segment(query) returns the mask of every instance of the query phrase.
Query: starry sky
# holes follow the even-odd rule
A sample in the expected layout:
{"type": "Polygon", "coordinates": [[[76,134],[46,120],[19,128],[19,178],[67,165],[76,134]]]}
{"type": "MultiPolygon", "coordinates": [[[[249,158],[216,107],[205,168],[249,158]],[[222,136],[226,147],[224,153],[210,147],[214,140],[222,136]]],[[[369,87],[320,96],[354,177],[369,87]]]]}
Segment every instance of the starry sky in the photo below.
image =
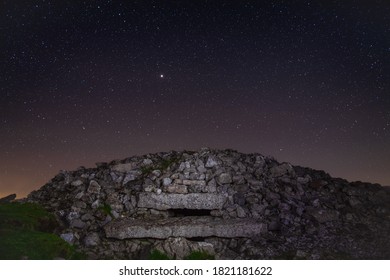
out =
{"type": "Polygon", "coordinates": [[[390,6],[388,1],[203,1],[138,1],[0,0],[0,197],[15,192],[21,197],[43,185],[62,169],[73,170],[80,166],[93,167],[94,163],[154,152],[174,150],[194,150],[205,146],[213,148],[231,148],[246,153],[257,152],[299,165],[325,170],[333,176],[390,185],[390,6]]]}

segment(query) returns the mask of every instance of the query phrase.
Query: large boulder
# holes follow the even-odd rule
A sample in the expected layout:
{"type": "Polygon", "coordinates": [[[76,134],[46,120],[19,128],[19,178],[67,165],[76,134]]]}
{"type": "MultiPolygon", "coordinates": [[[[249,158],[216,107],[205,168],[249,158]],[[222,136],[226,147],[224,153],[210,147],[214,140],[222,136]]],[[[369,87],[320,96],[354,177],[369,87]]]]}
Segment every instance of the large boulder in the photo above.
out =
{"type": "Polygon", "coordinates": [[[141,193],[139,196],[138,207],[145,208],[150,208],[159,210],[178,209],[202,209],[206,210],[221,209],[225,203],[227,199],[226,195],[221,194],[207,193],[200,193],[178,194],[174,193],[170,194],[164,193],[159,194],[153,193],[141,193]]]}
{"type": "Polygon", "coordinates": [[[202,237],[209,237],[213,236],[225,238],[250,237],[256,236],[267,231],[267,225],[253,219],[233,219],[225,220],[220,218],[206,217],[180,217],[155,220],[148,220],[130,219],[126,218],[114,220],[105,226],[104,230],[108,238],[124,239],[133,238],[150,238],[165,239],[171,237],[183,237],[187,238],[202,237]]]}

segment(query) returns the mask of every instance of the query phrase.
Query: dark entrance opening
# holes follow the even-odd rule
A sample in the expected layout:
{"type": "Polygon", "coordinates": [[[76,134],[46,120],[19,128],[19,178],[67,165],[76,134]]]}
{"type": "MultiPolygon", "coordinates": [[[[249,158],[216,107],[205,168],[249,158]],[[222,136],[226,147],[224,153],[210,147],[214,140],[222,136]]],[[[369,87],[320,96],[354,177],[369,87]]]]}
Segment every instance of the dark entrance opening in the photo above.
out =
{"type": "Polygon", "coordinates": [[[171,209],[170,211],[174,217],[195,216],[211,216],[211,210],[197,209],[171,209]]]}
{"type": "Polygon", "coordinates": [[[190,241],[203,242],[205,241],[205,237],[194,237],[190,238],[186,238],[190,241]]]}

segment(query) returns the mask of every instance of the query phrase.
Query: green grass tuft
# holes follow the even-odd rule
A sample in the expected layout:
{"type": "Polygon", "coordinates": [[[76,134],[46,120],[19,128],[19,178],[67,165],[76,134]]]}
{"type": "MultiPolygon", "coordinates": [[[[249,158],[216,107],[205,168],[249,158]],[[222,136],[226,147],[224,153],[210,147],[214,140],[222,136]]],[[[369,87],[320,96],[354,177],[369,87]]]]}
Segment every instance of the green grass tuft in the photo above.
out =
{"type": "Polygon", "coordinates": [[[105,203],[106,204],[104,204],[97,209],[101,210],[104,214],[109,215],[113,218],[112,212],[111,214],[112,209],[110,205],[105,203]]]}
{"type": "Polygon", "coordinates": [[[177,156],[171,156],[173,157],[162,159],[157,163],[153,165],[145,166],[141,167],[141,169],[140,169],[143,176],[146,176],[150,174],[155,170],[165,171],[166,170],[174,164],[179,162],[181,159],[181,157],[177,156]]]}
{"type": "Polygon", "coordinates": [[[143,166],[142,165],[141,170],[142,175],[148,175],[155,169],[151,166],[143,166]]]}
{"type": "Polygon", "coordinates": [[[40,259],[38,260],[59,258],[68,259],[81,259],[85,257],[82,254],[78,253],[75,248],[67,243],[58,236],[52,233],[57,226],[57,222],[54,216],[46,211],[40,206],[36,204],[26,203],[15,203],[10,203],[0,204],[0,259],[40,259]]]}
{"type": "Polygon", "coordinates": [[[171,260],[171,258],[164,253],[158,250],[153,250],[150,254],[148,258],[150,260],[171,260]]]}
{"type": "Polygon", "coordinates": [[[193,251],[184,259],[189,260],[215,260],[215,256],[208,253],[204,251],[193,251]]]}

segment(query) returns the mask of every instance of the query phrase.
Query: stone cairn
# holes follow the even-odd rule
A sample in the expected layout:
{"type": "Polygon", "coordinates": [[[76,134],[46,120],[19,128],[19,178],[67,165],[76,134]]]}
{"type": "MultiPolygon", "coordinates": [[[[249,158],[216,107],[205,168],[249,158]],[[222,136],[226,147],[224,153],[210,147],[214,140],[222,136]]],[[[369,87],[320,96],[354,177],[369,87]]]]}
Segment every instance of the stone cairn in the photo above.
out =
{"type": "Polygon", "coordinates": [[[91,259],[144,259],[154,250],[158,250],[173,258],[182,259],[194,251],[203,251],[221,259],[390,259],[390,189],[379,185],[359,182],[350,183],[346,180],[333,178],[324,172],[292,165],[288,163],[278,163],[275,159],[257,154],[244,154],[231,150],[215,150],[204,148],[195,152],[169,152],[130,157],[124,160],[107,163],[98,163],[96,168],[79,168],[74,172],[62,171],[48,183],[28,196],[27,201],[39,203],[57,216],[62,226],[58,230],[58,234],[69,243],[77,245],[91,259]]]}

